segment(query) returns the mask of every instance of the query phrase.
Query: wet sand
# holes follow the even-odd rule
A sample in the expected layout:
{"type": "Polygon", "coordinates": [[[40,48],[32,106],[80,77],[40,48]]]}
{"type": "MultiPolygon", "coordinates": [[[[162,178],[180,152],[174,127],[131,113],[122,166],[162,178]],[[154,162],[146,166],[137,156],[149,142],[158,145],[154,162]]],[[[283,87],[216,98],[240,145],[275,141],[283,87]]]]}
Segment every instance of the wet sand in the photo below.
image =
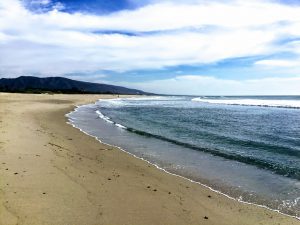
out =
{"type": "Polygon", "coordinates": [[[21,224],[73,224],[91,225],[102,224],[157,224],[208,224],[223,225],[290,224],[300,224],[300,221],[263,208],[237,202],[211,191],[204,187],[181,178],[167,174],[151,165],[117,149],[100,143],[95,139],[84,134],[67,123],[66,113],[70,111],[77,105],[93,102],[100,98],[111,98],[116,96],[102,95],[42,95],[10,94],[0,93],[0,225],[21,224]]]}

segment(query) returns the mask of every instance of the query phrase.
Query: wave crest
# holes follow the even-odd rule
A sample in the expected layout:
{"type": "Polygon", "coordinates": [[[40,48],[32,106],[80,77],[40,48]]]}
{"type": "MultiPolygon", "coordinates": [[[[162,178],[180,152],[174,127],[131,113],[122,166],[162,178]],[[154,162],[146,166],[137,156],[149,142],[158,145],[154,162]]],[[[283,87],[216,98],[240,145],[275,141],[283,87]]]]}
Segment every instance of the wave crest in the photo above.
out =
{"type": "Polygon", "coordinates": [[[193,98],[191,101],[206,103],[215,104],[235,105],[247,106],[251,106],[270,107],[287,108],[291,108],[300,109],[300,101],[298,100],[274,100],[254,99],[211,99],[199,97],[197,98],[193,98]]]}

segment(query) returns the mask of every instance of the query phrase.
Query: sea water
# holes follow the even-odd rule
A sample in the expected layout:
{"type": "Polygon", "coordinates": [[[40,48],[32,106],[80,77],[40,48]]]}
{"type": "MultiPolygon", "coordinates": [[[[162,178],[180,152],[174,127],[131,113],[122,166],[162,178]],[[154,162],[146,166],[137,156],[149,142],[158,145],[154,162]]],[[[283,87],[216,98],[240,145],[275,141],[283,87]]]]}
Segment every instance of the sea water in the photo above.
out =
{"type": "Polygon", "coordinates": [[[294,216],[300,217],[300,96],[175,96],[155,96],[123,99],[100,100],[96,103],[80,107],[69,115],[70,120],[73,125],[109,144],[116,145],[129,152],[154,164],[167,171],[190,179],[199,182],[236,199],[269,207],[294,216]]]}

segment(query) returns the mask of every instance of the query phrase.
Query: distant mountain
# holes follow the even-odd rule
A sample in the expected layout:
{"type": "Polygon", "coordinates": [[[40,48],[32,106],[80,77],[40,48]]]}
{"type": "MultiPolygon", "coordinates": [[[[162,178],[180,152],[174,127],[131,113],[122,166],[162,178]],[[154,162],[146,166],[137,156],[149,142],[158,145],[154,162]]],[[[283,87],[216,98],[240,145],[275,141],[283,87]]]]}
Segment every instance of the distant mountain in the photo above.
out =
{"type": "Polygon", "coordinates": [[[22,76],[17,78],[4,78],[0,79],[0,92],[11,92],[34,93],[52,92],[57,93],[77,93],[110,94],[128,94],[130,95],[150,94],[139,90],[131,89],[119,86],[104,84],[85,82],[73,80],[67,78],[59,77],[53,77],[41,78],[30,76],[22,76]]]}

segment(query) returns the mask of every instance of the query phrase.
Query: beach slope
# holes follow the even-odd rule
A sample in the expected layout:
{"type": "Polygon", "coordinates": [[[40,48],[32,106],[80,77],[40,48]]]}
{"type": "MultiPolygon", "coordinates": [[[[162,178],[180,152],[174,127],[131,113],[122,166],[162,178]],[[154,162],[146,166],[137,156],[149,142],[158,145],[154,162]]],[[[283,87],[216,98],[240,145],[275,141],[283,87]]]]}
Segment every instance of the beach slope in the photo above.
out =
{"type": "Polygon", "coordinates": [[[0,225],[25,224],[31,225],[40,224],[70,224],[74,225],[121,224],[153,224],[158,225],[175,224],[239,225],[300,224],[299,220],[259,207],[247,204],[243,204],[211,191],[204,187],[179,177],[168,174],[143,161],[112,147],[100,143],[95,139],[81,132],[67,123],[66,113],[74,109],[76,105],[91,103],[100,98],[111,98],[115,96],[103,95],[48,95],[10,94],[0,93],[0,225]]]}

